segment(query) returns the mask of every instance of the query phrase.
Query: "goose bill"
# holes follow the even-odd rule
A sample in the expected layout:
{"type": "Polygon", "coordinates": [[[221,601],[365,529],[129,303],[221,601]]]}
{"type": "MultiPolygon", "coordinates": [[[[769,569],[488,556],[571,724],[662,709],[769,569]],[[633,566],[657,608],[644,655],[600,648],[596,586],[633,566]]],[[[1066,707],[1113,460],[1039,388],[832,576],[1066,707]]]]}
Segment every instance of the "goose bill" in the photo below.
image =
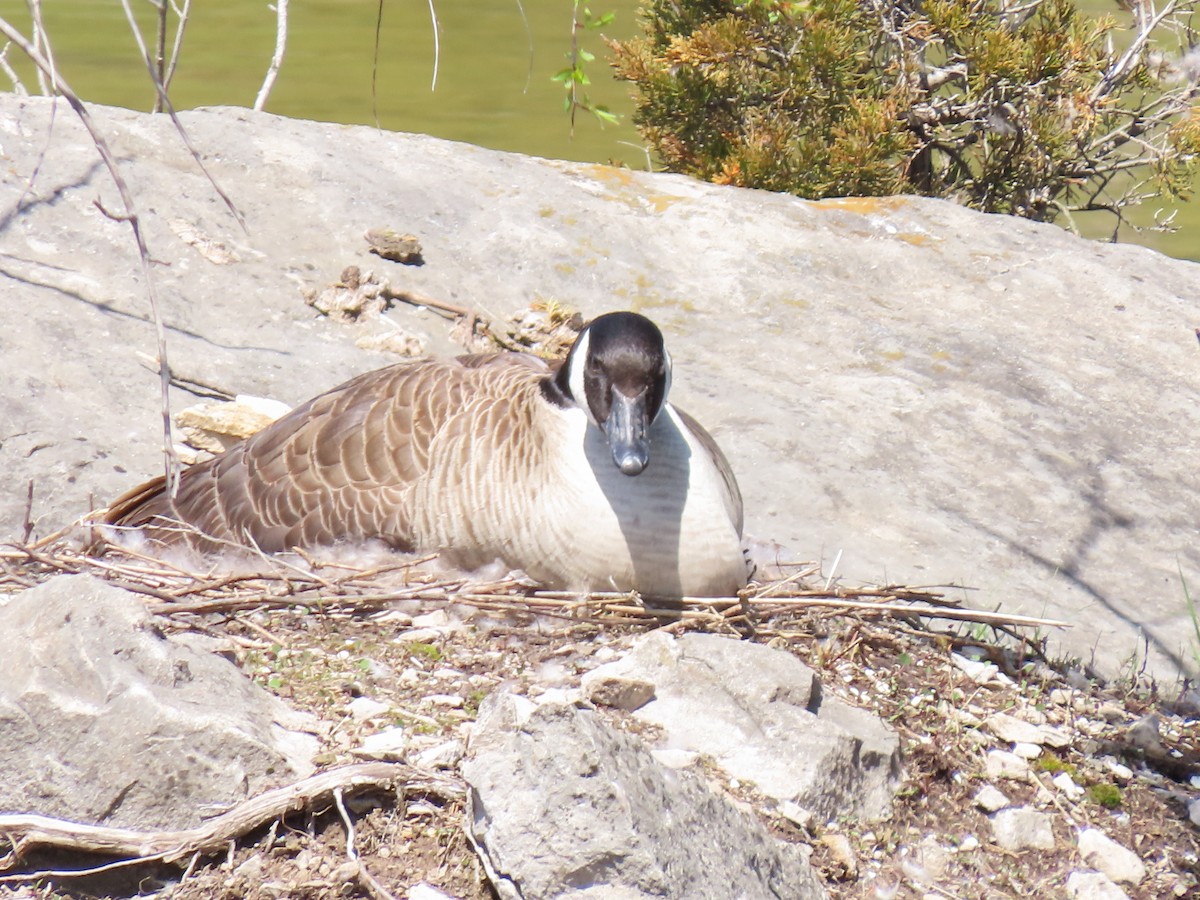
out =
{"type": "Polygon", "coordinates": [[[611,410],[604,427],[606,437],[611,449],[614,463],[623,474],[633,477],[641,473],[648,465],[649,441],[647,434],[649,419],[646,404],[647,391],[643,391],[631,398],[617,390],[613,390],[611,410]]]}

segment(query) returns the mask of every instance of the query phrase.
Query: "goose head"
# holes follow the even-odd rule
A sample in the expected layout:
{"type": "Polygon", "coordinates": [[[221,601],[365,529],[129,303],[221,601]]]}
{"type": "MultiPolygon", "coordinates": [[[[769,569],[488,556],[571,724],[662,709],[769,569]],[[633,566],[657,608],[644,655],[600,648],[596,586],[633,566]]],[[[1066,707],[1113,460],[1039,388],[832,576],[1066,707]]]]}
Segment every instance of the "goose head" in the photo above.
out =
{"type": "Polygon", "coordinates": [[[587,325],[577,338],[559,372],[547,386],[548,398],[562,406],[575,406],[583,410],[591,423],[603,433],[610,448],[615,466],[625,475],[637,476],[649,465],[649,428],[664,407],[671,380],[671,360],[658,326],[643,316],[630,312],[615,312],[600,316],[587,325]]]}

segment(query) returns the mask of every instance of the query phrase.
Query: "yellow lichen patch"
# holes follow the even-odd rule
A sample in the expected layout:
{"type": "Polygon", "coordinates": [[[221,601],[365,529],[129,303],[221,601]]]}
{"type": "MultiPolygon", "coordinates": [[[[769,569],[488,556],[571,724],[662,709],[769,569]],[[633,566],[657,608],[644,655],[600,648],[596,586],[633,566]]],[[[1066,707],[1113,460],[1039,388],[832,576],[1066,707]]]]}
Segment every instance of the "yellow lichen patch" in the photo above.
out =
{"type": "Polygon", "coordinates": [[[824,199],[816,203],[816,207],[826,209],[832,208],[857,213],[863,216],[893,211],[899,208],[908,202],[906,197],[900,196],[886,196],[882,197],[845,197],[824,199]]]}
{"type": "Polygon", "coordinates": [[[640,211],[649,211],[655,214],[661,214],[677,203],[688,199],[682,196],[668,194],[652,190],[637,181],[630,170],[597,164],[580,167],[582,171],[613,189],[610,197],[640,211]]]}

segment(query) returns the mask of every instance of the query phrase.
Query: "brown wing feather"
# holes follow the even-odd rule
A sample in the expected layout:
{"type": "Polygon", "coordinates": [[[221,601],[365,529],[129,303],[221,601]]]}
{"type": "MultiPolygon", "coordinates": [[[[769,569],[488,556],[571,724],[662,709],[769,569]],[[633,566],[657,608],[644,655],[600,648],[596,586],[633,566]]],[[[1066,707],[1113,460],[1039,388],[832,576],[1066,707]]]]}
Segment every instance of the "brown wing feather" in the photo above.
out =
{"type": "MultiPolygon", "coordinates": [[[[213,540],[190,540],[208,551],[221,542],[253,544],[267,552],[332,543],[336,540],[378,538],[400,549],[413,549],[412,514],[408,497],[428,470],[435,438],[446,427],[473,427],[454,420],[488,407],[487,398],[500,399],[545,376],[549,369],[516,354],[499,354],[490,359],[473,358],[467,363],[426,361],[402,364],[364,374],[309,401],[223,454],[184,471],[174,503],[167,498],[161,476],[127,493],[113,503],[104,521],[112,525],[145,526],[154,539],[168,544],[179,539],[177,531],[157,527],[156,518],[173,519],[195,527],[213,540]]],[[[491,421],[496,434],[504,431],[499,422],[491,421]]]]}

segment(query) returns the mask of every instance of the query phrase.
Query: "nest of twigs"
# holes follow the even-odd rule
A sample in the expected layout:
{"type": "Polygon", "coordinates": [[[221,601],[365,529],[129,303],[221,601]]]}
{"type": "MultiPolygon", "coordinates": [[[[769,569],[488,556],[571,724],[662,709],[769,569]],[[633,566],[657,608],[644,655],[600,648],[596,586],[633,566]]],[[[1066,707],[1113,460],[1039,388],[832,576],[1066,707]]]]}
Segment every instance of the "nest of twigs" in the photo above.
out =
{"type": "MultiPolygon", "coordinates": [[[[947,594],[966,592],[960,585],[849,587],[821,574],[820,567],[813,563],[778,564],[779,577],[750,583],[737,596],[659,601],[633,593],[545,591],[516,574],[485,581],[429,567],[436,557],[399,555],[365,565],[308,553],[291,556],[257,556],[255,564],[230,571],[228,565],[190,566],[157,558],[130,548],[108,547],[98,556],[56,536],[34,543],[15,543],[0,547],[0,592],[22,590],[58,574],[91,574],[124,589],[145,595],[148,611],[163,616],[222,614],[285,608],[340,614],[366,614],[405,602],[448,605],[523,620],[542,617],[603,626],[661,627],[666,622],[705,630],[732,631],[763,636],[788,636],[793,622],[815,611],[891,620],[906,630],[932,631],[935,623],[966,623],[984,626],[1013,639],[1028,655],[1044,659],[1042,641],[1027,633],[1067,625],[1061,621],[969,608],[947,594]]],[[[943,633],[955,643],[986,646],[956,631],[943,633]]]]}

